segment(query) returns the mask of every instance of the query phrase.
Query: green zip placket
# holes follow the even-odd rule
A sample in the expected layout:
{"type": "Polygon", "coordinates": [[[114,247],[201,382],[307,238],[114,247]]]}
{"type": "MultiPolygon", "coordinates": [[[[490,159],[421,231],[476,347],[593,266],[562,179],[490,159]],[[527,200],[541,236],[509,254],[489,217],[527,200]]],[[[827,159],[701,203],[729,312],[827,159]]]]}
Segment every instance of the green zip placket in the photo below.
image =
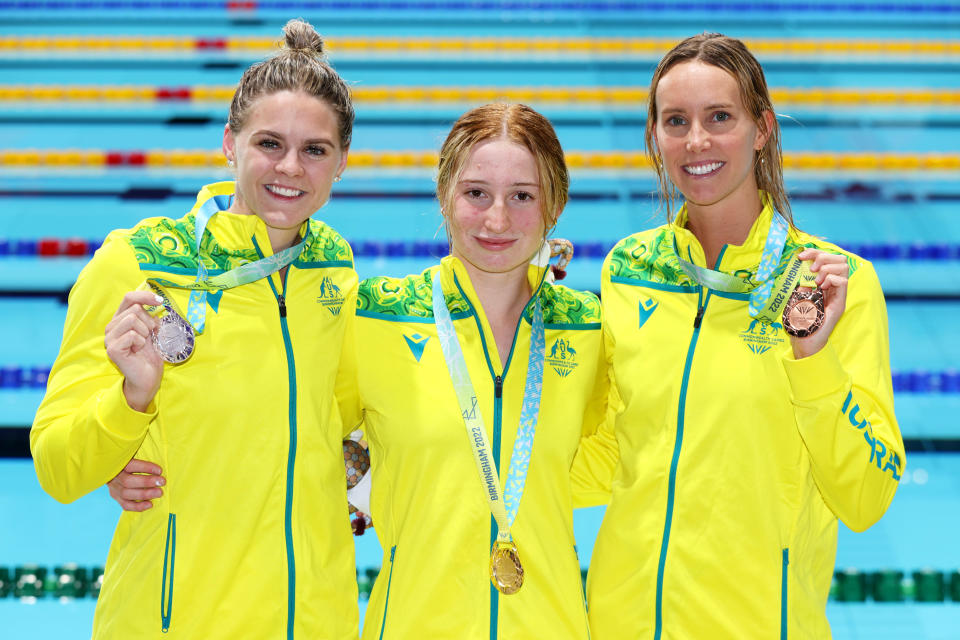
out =
{"type": "MultiPolygon", "coordinates": [[[[513,342],[501,375],[497,375],[494,371],[479,316],[473,304],[465,293],[455,275],[454,282],[460,294],[467,303],[476,322],[489,372],[494,385],[494,415],[493,436],[491,446],[498,475],[500,471],[500,461],[502,414],[502,395],[503,383],[510,365],[519,333],[519,329],[530,303],[539,293],[542,286],[542,280],[526,305],[517,323],[515,330],[513,342]]],[[[490,581],[490,640],[498,640],[499,592],[490,581]]],[[[498,525],[491,514],[490,545],[491,550],[498,537],[498,525]]]]}

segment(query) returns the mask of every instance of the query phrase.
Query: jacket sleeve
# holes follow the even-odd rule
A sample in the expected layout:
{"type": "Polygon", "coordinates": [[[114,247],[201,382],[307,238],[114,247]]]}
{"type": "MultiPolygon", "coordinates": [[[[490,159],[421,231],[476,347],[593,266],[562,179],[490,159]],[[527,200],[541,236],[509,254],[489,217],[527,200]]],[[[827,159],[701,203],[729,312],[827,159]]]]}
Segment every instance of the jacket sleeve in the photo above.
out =
{"type": "Polygon", "coordinates": [[[826,346],[814,355],[798,360],[789,355],[783,359],[790,385],[797,428],[809,454],[813,475],[824,501],[837,517],[854,531],[863,531],[879,520],[889,505],[896,491],[905,462],[904,447],[894,413],[892,384],[889,361],[888,326],[884,299],[876,273],[869,262],[857,259],[857,267],[849,277],[846,308],[826,346]]]}
{"type": "Polygon", "coordinates": [[[358,428],[362,421],[363,417],[359,394],[357,353],[356,344],[356,324],[357,286],[355,282],[344,302],[343,309],[345,314],[349,309],[342,341],[340,358],[335,385],[335,395],[342,423],[343,435],[345,437],[358,428]]]}
{"type": "Polygon", "coordinates": [[[609,337],[604,330],[602,354],[594,390],[584,421],[584,430],[570,472],[573,502],[574,508],[606,504],[610,501],[612,481],[619,461],[619,449],[615,435],[615,420],[621,404],[611,364],[612,350],[609,337]]]}
{"type": "Polygon", "coordinates": [[[123,376],[108,358],[104,344],[104,331],[126,292],[136,289],[142,281],[133,252],[125,242],[114,237],[108,239],[82,271],[70,293],[61,347],[49,377],[46,393],[36,415],[30,434],[31,449],[39,481],[44,490],[60,502],[71,502],[111,480],[135,454],[155,416],[159,393],[144,414],[129,408],[122,391],[123,376]]]}

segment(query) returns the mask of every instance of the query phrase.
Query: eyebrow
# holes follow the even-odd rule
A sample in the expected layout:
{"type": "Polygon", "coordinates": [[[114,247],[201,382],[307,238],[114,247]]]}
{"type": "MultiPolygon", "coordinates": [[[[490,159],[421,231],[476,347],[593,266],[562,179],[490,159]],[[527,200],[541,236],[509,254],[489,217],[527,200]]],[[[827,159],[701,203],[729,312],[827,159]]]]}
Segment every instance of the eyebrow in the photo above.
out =
{"type": "MultiPolygon", "coordinates": [[[[729,109],[734,107],[734,103],[715,103],[702,107],[704,111],[719,109],[729,109]]],[[[682,113],[686,111],[686,109],[679,107],[667,106],[662,109],[662,113],[682,113]]]]}
{"type": "MultiPolygon", "coordinates": [[[[490,184],[488,181],[479,179],[471,179],[462,179],[458,181],[458,184],[477,184],[486,185],[490,184]]],[[[540,185],[535,182],[514,182],[509,186],[518,186],[539,187],[540,185]]]]}
{"type": "MultiPolygon", "coordinates": [[[[335,146],[331,140],[322,137],[320,138],[316,138],[308,139],[303,142],[306,144],[315,144],[320,143],[335,146]]],[[[285,139],[284,136],[277,132],[270,130],[258,130],[252,135],[269,135],[281,139],[285,139]]]]}

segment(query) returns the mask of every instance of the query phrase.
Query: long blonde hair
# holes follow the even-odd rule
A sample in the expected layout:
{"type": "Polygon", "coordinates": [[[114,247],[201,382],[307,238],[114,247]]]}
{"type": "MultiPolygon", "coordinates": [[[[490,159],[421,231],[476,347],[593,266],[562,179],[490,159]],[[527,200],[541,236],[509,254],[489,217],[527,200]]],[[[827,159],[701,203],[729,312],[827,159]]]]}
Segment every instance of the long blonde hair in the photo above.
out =
{"type": "Polygon", "coordinates": [[[670,181],[659,155],[655,140],[657,121],[656,91],[660,80],[675,65],[686,62],[699,61],[725,70],[736,80],[742,103],[761,132],[768,135],[766,143],[756,154],[754,161],[754,175],[758,188],[768,193],[772,205],[792,225],[792,213],[783,180],[782,165],[781,132],[775,116],[769,129],[764,112],[775,114],[763,71],[757,60],[740,40],[715,33],[703,33],[683,40],[666,54],[659,63],[651,80],[645,136],[646,152],[657,174],[661,204],[665,207],[668,221],[673,217],[673,201],[677,196],[677,191],[670,181]]]}

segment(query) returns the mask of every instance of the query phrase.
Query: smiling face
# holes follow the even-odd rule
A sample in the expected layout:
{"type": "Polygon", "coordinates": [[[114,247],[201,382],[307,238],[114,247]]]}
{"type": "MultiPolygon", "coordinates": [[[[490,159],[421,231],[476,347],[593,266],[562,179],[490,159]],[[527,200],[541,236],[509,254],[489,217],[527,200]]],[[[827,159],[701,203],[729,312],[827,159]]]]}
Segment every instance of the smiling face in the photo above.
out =
{"type": "Polygon", "coordinates": [[[500,138],[478,143],[471,151],[455,186],[451,210],[445,214],[451,242],[451,253],[462,261],[468,269],[491,273],[519,272],[525,277],[528,263],[543,243],[546,231],[541,208],[541,191],[535,158],[525,146],[500,138]]]}
{"type": "Polygon", "coordinates": [[[340,147],[337,116],[325,102],[301,92],[280,91],[260,98],[255,102],[241,131],[235,132],[227,126],[224,133],[223,148],[226,157],[235,162],[237,181],[236,195],[229,210],[235,213],[256,215],[266,223],[274,251],[291,246],[295,240],[299,226],[328,201],[333,180],[344,170],[347,159],[347,150],[340,147]]]}
{"type": "MultiPolygon", "coordinates": [[[[685,197],[689,210],[718,206],[756,213],[759,201],[754,166],[757,151],[763,148],[768,136],[754,121],[743,105],[735,78],[723,69],[695,60],[674,65],[660,79],[656,89],[657,117],[655,133],[656,144],[669,178],[685,197]]],[[[769,132],[773,115],[765,111],[769,132]]]]}

